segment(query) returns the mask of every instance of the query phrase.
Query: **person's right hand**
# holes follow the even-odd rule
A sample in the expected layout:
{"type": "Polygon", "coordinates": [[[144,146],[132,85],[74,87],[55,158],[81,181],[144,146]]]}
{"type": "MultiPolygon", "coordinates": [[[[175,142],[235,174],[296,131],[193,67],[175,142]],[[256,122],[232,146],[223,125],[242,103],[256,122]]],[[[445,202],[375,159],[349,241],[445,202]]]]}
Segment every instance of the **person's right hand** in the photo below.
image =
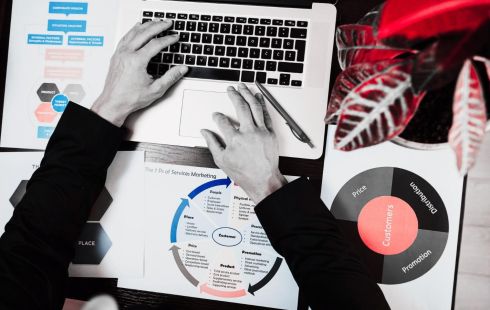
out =
{"type": "Polygon", "coordinates": [[[228,94],[236,110],[240,128],[235,127],[231,120],[223,114],[215,113],[213,117],[223,135],[223,140],[207,129],[201,131],[213,156],[216,165],[226,173],[237,185],[241,187],[256,204],[286,184],[286,180],[279,170],[279,153],[277,139],[272,126],[272,121],[265,105],[264,98],[260,93],[254,96],[244,84],[239,84],[238,91],[232,87],[228,87],[228,94]]]}
{"type": "Polygon", "coordinates": [[[180,36],[176,35],[154,38],[159,34],[170,28],[172,24],[172,20],[154,21],[142,24],[138,23],[122,38],[112,58],[104,89],[102,93],[93,105],[92,111],[113,124],[120,127],[131,113],[146,107],[162,97],[168,89],[183,77],[189,69],[185,66],[176,66],[172,68],[162,77],[155,79],[147,73],[147,67],[150,59],[167,47],[178,42],[180,36]]]}

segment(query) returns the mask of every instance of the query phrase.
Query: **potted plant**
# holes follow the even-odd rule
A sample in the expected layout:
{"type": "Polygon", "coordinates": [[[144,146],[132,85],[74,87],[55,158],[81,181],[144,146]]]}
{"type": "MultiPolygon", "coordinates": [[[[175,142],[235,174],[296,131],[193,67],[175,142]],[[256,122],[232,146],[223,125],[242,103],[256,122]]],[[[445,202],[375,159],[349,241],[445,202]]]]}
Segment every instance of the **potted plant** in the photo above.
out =
{"type": "Polygon", "coordinates": [[[333,88],[325,121],[331,124],[336,123],[335,144],[337,149],[349,151],[390,140],[410,146],[419,146],[423,143],[434,143],[438,145],[447,141],[455,152],[459,171],[464,175],[473,166],[487,126],[488,119],[486,103],[490,103],[490,0],[415,0],[409,1],[389,0],[381,6],[368,13],[357,23],[338,27],[336,36],[339,64],[344,71],[338,76],[333,88]],[[441,133],[447,135],[447,139],[440,139],[441,133]]]}

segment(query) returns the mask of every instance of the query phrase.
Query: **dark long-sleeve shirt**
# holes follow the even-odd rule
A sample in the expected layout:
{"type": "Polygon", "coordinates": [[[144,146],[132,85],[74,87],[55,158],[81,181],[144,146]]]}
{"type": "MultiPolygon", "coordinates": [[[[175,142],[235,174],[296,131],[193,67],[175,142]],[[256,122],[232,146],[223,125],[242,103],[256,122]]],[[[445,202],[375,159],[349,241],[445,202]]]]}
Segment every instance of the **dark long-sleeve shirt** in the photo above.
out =
{"type": "MultiPolygon", "coordinates": [[[[64,299],[64,290],[69,262],[73,259],[75,243],[89,214],[90,209],[103,187],[107,170],[115,155],[122,139],[123,131],[93,113],[70,102],[49,142],[40,168],[34,173],[28,184],[25,196],[17,206],[0,239],[0,309],[61,309],[64,299]]],[[[286,186],[269,197],[256,207],[257,214],[275,249],[284,256],[299,286],[307,295],[308,301],[313,309],[388,309],[386,302],[376,283],[369,278],[355,255],[351,251],[337,228],[335,220],[320,200],[312,192],[311,186],[307,180],[301,179],[286,186]]]]}

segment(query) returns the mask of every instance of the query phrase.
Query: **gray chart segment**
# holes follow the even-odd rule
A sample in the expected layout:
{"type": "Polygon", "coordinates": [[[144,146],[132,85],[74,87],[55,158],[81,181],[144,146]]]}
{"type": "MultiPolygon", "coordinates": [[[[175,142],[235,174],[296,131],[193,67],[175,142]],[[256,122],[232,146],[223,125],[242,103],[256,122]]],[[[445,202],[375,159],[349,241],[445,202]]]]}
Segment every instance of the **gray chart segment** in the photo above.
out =
{"type": "Polygon", "coordinates": [[[448,236],[448,233],[444,232],[425,230],[419,230],[416,240],[408,250],[396,255],[388,255],[384,257],[383,273],[382,280],[382,284],[397,284],[407,282],[415,279],[423,275],[431,269],[437,262],[444,251],[448,236]]]}
{"type": "Polygon", "coordinates": [[[341,189],[333,201],[331,212],[338,220],[357,221],[363,207],[371,200],[380,196],[387,196],[391,195],[393,176],[393,168],[389,167],[383,167],[381,168],[376,168],[365,171],[351,178],[341,189]],[[359,191],[363,189],[364,186],[366,188],[361,192],[359,191]]]}

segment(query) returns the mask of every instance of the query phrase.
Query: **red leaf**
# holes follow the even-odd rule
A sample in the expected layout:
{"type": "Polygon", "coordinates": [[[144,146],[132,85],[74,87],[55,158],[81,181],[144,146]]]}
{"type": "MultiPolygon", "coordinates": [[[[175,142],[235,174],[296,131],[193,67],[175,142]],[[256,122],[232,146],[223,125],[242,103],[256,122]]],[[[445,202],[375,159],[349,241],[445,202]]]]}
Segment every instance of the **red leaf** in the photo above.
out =
{"type": "Polygon", "coordinates": [[[391,59],[408,52],[410,50],[394,48],[386,46],[377,40],[376,39],[373,33],[373,27],[366,25],[350,24],[339,26],[336,31],[336,41],[338,52],[338,58],[341,69],[344,70],[349,66],[364,62],[374,62],[387,59],[391,59]]]}
{"type": "Polygon", "coordinates": [[[387,40],[401,42],[406,41],[413,43],[418,42],[447,33],[464,31],[475,29],[486,20],[490,18],[490,0],[408,0],[388,0],[383,9],[378,30],[378,38],[387,43],[387,40]]]}
{"type": "Polygon", "coordinates": [[[365,64],[359,65],[357,79],[358,83],[341,102],[342,109],[337,128],[335,138],[336,148],[347,151],[379,143],[392,138],[401,133],[413,116],[424,94],[415,97],[411,88],[410,67],[410,62],[393,60],[372,64],[365,64]]]}
{"type": "Polygon", "coordinates": [[[487,120],[486,109],[481,81],[474,66],[470,60],[467,60],[464,65],[459,75],[454,97],[453,110],[453,124],[449,133],[449,142],[457,157],[457,165],[459,170],[462,175],[466,174],[474,164],[484,137],[487,120]]]}

